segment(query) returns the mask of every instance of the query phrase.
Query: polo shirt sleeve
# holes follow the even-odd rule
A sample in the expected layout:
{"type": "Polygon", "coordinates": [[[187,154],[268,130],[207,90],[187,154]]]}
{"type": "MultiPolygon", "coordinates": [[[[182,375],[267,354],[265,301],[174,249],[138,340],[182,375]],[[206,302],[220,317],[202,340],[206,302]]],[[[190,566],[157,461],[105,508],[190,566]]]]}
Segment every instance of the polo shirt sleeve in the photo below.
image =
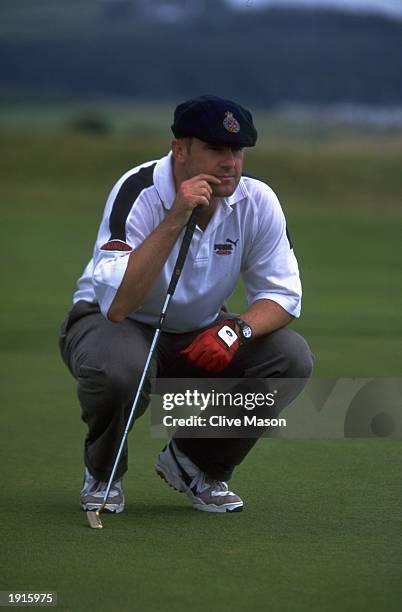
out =
{"type": "Polygon", "coordinates": [[[104,217],[102,220],[94,250],[93,259],[94,265],[92,278],[95,295],[102,313],[107,319],[107,314],[125,274],[131,253],[137,249],[154,229],[154,222],[150,202],[145,198],[139,197],[134,203],[124,223],[124,233],[117,238],[113,237],[110,230],[110,216],[113,210],[114,200],[113,191],[106,205],[104,217]]]}
{"type": "Polygon", "coordinates": [[[106,251],[99,250],[94,259],[93,282],[96,297],[102,314],[107,318],[107,314],[119,287],[122,281],[128,264],[129,256],[133,249],[129,247],[130,251],[124,252],[114,251],[110,250],[106,251]]]}
{"type": "Polygon", "coordinates": [[[263,183],[255,202],[256,206],[253,222],[252,235],[243,265],[242,273],[246,288],[246,300],[249,305],[260,299],[270,299],[282,306],[289,314],[295,317],[299,317],[301,312],[301,298],[302,292],[298,265],[290,239],[287,233],[285,217],[277,197],[269,187],[263,183]]]}

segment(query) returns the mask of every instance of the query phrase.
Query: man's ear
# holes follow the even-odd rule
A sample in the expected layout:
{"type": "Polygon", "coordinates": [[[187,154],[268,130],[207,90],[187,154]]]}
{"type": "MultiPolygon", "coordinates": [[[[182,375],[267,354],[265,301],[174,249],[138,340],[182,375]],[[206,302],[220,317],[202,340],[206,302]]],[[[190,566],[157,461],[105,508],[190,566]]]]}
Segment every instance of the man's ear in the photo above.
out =
{"type": "Polygon", "coordinates": [[[174,160],[179,163],[183,163],[187,160],[188,152],[188,148],[185,139],[176,138],[172,140],[171,146],[174,160]]]}

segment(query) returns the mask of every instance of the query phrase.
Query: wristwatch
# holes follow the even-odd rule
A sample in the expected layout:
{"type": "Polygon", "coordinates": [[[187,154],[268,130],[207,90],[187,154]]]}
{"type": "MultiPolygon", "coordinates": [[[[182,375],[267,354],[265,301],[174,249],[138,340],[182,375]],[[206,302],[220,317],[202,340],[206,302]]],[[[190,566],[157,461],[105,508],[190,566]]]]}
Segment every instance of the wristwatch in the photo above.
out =
{"type": "Polygon", "coordinates": [[[250,342],[253,338],[253,332],[251,326],[241,319],[236,317],[235,322],[235,323],[239,329],[239,333],[238,333],[240,341],[240,344],[246,343],[250,342]]]}

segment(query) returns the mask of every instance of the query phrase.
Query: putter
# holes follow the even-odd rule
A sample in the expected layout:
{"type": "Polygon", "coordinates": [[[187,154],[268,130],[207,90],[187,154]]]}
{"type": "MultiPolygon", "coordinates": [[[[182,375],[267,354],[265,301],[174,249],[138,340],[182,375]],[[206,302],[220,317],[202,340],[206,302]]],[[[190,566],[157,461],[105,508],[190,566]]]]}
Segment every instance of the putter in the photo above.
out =
{"type": "Polygon", "coordinates": [[[173,296],[178,281],[180,277],[195,229],[196,224],[203,206],[197,206],[193,211],[187,225],[183,239],[174,268],[160,316],[157,329],[155,331],[148,355],[127,422],[108,482],[106,490],[101,506],[96,510],[87,510],[87,517],[89,526],[94,529],[102,529],[103,527],[100,516],[107,502],[108,497],[129,430],[133,421],[138,402],[142,391],[148,370],[164,323],[169,304],[173,296]]]}

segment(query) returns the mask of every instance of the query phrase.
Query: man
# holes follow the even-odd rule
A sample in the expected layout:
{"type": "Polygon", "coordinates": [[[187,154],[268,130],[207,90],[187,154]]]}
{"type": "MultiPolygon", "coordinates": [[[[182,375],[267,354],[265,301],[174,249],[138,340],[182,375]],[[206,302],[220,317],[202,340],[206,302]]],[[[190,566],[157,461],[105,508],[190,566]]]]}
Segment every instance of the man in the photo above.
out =
{"type": "MultiPolygon", "coordinates": [[[[304,338],[285,327],[300,311],[301,288],[298,269],[281,207],[273,191],[261,180],[242,176],[244,149],[255,145],[257,137],[251,114],[238,103],[212,96],[204,96],[182,103],[176,108],[172,128],[174,135],[170,154],[155,162],[147,162],[125,173],[115,185],[107,201],[92,258],[80,279],[73,299],[74,305],[63,324],[60,343],[63,358],[77,381],[83,419],[88,426],[85,448],[85,472],[80,505],[85,510],[98,509],[102,501],[115,456],[167,291],[186,223],[195,207],[201,206],[202,210],[148,377],[168,377],[283,378],[308,379],[312,368],[312,355],[304,338]],[[228,314],[223,305],[235,288],[240,273],[244,278],[248,308],[239,316],[228,314]]],[[[228,489],[227,480],[252,447],[256,439],[238,438],[212,439],[180,436],[180,428],[158,456],[156,472],[177,490],[185,492],[196,509],[213,512],[230,512],[243,510],[243,499],[228,489]]],[[[124,508],[122,478],[127,468],[127,448],[119,464],[105,509],[120,513],[124,508]]],[[[149,383],[144,390],[136,418],[143,413],[148,404],[149,383]]]]}

